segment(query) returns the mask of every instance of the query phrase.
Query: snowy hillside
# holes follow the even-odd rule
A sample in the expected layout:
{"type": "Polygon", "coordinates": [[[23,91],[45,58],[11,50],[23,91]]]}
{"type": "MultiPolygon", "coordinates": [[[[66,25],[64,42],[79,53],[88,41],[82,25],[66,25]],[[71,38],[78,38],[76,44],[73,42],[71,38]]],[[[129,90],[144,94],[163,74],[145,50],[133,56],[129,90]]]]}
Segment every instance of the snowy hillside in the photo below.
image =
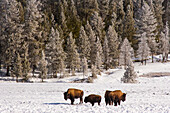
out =
{"type": "MultiPolygon", "coordinates": [[[[134,84],[127,84],[121,83],[120,79],[123,75],[124,71],[123,69],[117,69],[113,70],[108,70],[107,72],[103,72],[101,76],[98,76],[98,79],[95,80],[94,83],[61,83],[63,82],[67,82],[74,78],[66,78],[57,81],[63,81],[60,83],[56,83],[56,81],[47,81],[50,83],[23,83],[7,82],[1,81],[0,88],[0,113],[78,113],[136,113],[170,113],[170,76],[156,77],[138,77],[138,83],[134,84]],[[78,104],[79,100],[75,100],[75,105],[70,105],[70,100],[65,101],[63,96],[63,92],[64,92],[69,88],[76,88],[84,90],[84,97],[90,94],[98,94],[102,96],[102,101],[100,107],[96,104],[92,107],[90,103],[78,104]],[[125,102],[121,102],[121,105],[116,107],[114,106],[106,106],[104,99],[104,94],[106,90],[114,90],[119,89],[128,94],[125,102]]],[[[170,72],[170,63],[150,63],[146,65],[140,65],[139,63],[135,63],[135,71],[140,75],[146,74],[152,72],[170,72]]]]}

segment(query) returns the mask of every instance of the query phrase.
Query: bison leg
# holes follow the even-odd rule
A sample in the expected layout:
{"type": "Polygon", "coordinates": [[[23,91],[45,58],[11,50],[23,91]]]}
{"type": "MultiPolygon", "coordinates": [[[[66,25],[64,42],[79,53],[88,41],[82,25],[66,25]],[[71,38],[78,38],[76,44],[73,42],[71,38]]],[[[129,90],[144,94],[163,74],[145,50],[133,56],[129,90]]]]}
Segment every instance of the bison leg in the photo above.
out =
{"type": "Polygon", "coordinates": [[[74,104],[74,100],[75,99],[71,100],[71,104],[73,105],[74,104]]]}
{"type": "Polygon", "coordinates": [[[73,105],[74,103],[74,98],[69,99],[71,100],[71,104],[73,105]]]}
{"type": "Polygon", "coordinates": [[[120,105],[120,100],[118,100],[118,104],[120,105]]]}
{"type": "Polygon", "coordinates": [[[80,104],[83,103],[83,99],[84,98],[80,97],[80,104]]]}
{"type": "Polygon", "coordinates": [[[98,102],[98,105],[100,105],[100,102],[98,102]]]}
{"type": "Polygon", "coordinates": [[[105,98],[105,99],[106,107],[108,103],[108,99],[105,98]]]}
{"type": "Polygon", "coordinates": [[[117,102],[115,100],[114,105],[115,106],[117,106],[117,102]]]}
{"type": "Polygon", "coordinates": [[[92,103],[91,103],[93,107],[94,105],[93,101],[92,103]]]}
{"type": "Polygon", "coordinates": [[[112,101],[113,100],[109,99],[109,105],[112,105],[112,101]]]}

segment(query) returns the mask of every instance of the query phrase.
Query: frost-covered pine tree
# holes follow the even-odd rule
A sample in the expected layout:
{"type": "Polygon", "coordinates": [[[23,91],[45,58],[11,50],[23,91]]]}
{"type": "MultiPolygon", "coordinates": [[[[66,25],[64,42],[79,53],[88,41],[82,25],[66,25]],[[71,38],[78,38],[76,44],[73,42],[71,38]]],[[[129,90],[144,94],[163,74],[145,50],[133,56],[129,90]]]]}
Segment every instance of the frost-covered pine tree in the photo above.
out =
{"type": "Polygon", "coordinates": [[[47,61],[45,59],[45,54],[43,50],[42,52],[42,57],[39,63],[39,65],[40,75],[39,75],[42,81],[42,83],[44,79],[48,77],[46,76],[47,74],[47,61]]]}
{"type": "Polygon", "coordinates": [[[38,67],[38,61],[40,60],[41,52],[40,52],[42,48],[43,45],[41,41],[42,39],[42,32],[40,26],[43,20],[42,15],[43,15],[41,11],[40,12],[42,5],[40,2],[41,1],[33,0],[26,0],[26,6],[25,19],[25,23],[24,30],[25,28],[24,34],[28,43],[29,43],[29,54],[30,62],[32,70],[33,76],[34,76],[35,69],[38,67]]]}
{"type": "Polygon", "coordinates": [[[71,3],[69,4],[71,4],[70,9],[72,12],[74,16],[79,16],[77,14],[77,10],[75,6],[75,4],[73,0],[70,0],[71,3]]]}
{"type": "Polygon", "coordinates": [[[115,26],[115,30],[117,31],[118,37],[121,37],[123,33],[123,25],[124,27],[123,22],[125,16],[124,5],[123,7],[124,1],[125,0],[110,0],[110,6],[109,4],[110,10],[111,13],[115,12],[116,14],[113,15],[114,19],[116,17],[115,21],[116,19],[115,26]]]}
{"type": "Polygon", "coordinates": [[[62,46],[63,42],[60,38],[60,37],[59,33],[57,29],[55,31],[54,28],[51,28],[51,33],[49,39],[49,41],[46,46],[46,55],[48,63],[48,67],[49,71],[48,69],[49,72],[47,73],[52,73],[53,75],[53,77],[57,77],[57,73],[61,73],[59,74],[63,73],[64,75],[65,66],[64,62],[66,58],[66,53],[64,51],[62,46]]]}
{"type": "Polygon", "coordinates": [[[56,50],[54,50],[55,52],[54,51],[55,55],[53,60],[55,64],[54,66],[56,69],[56,71],[60,73],[60,77],[64,77],[65,71],[65,64],[66,54],[63,49],[62,44],[63,46],[63,41],[60,37],[58,30],[56,29],[55,33],[56,31],[56,38],[55,36],[56,40],[56,44],[55,47],[56,45],[56,50]]]}
{"type": "Polygon", "coordinates": [[[88,66],[86,57],[84,57],[82,61],[82,66],[83,72],[83,76],[87,76],[88,74],[88,66]]]}
{"type": "Polygon", "coordinates": [[[0,57],[1,55],[0,62],[0,68],[1,70],[1,65],[5,60],[5,54],[4,54],[7,47],[6,44],[7,46],[7,41],[5,37],[6,37],[6,35],[5,28],[7,23],[6,18],[6,10],[7,12],[6,8],[7,4],[6,6],[6,0],[1,0],[0,3],[0,12],[1,10],[0,17],[0,57]]]}
{"type": "Polygon", "coordinates": [[[97,69],[101,69],[100,68],[102,64],[103,55],[103,51],[100,39],[99,38],[98,36],[97,39],[96,46],[97,52],[96,59],[95,63],[97,67],[97,69]]]}
{"type": "Polygon", "coordinates": [[[71,68],[72,74],[73,75],[75,75],[75,71],[76,69],[80,69],[80,62],[79,53],[77,51],[75,43],[75,39],[73,39],[72,32],[69,34],[69,36],[67,40],[67,65],[70,70],[71,68]]]}
{"type": "Polygon", "coordinates": [[[158,40],[160,35],[162,28],[163,30],[163,25],[162,16],[164,12],[164,8],[162,4],[164,0],[154,0],[154,5],[153,3],[154,11],[158,24],[157,26],[158,32],[158,40]]]}
{"type": "Polygon", "coordinates": [[[23,51],[23,64],[22,62],[23,72],[22,70],[23,74],[23,78],[26,82],[29,78],[28,79],[28,74],[30,71],[30,67],[29,56],[28,49],[28,45],[25,41],[22,47],[23,51]]]}
{"type": "Polygon", "coordinates": [[[128,67],[125,72],[123,78],[121,78],[121,81],[125,83],[135,83],[138,81],[134,80],[137,78],[137,74],[134,70],[134,66],[131,58],[129,56],[129,60],[128,67]]]}
{"type": "Polygon", "coordinates": [[[96,58],[97,52],[97,47],[96,42],[97,40],[94,32],[91,27],[89,23],[87,22],[86,28],[88,32],[87,33],[89,37],[90,45],[90,56],[91,66],[94,65],[95,65],[96,58]]]}
{"type": "Polygon", "coordinates": [[[57,38],[56,34],[57,30],[56,32],[52,26],[51,31],[51,33],[50,34],[48,43],[46,45],[45,53],[47,61],[48,73],[48,74],[52,74],[54,78],[55,74],[54,76],[55,72],[53,68],[53,62],[54,64],[53,59],[55,58],[56,50],[56,36],[57,38]]]}
{"type": "Polygon", "coordinates": [[[109,53],[108,40],[106,36],[105,37],[103,48],[104,60],[104,68],[107,70],[109,66],[109,53]]]}
{"type": "Polygon", "coordinates": [[[153,56],[154,54],[157,50],[156,35],[157,37],[157,21],[154,15],[153,11],[149,5],[144,1],[143,4],[142,8],[141,12],[142,10],[142,15],[140,19],[141,20],[136,20],[138,21],[137,23],[139,27],[138,28],[138,33],[141,34],[145,32],[146,32],[147,41],[151,51],[152,57],[152,63],[153,61],[153,56]]]}
{"type": "Polygon", "coordinates": [[[22,60],[19,53],[15,53],[17,54],[16,57],[17,57],[14,63],[15,67],[14,65],[13,72],[15,73],[13,73],[16,78],[16,82],[18,82],[18,77],[21,77],[23,73],[22,72],[22,60]]]}
{"type": "MultiPolygon", "coordinates": [[[[169,25],[169,29],[170,27],[170,1],[168,0],[164,0],[164,4],[163,2],[165,10],[163,17],[164,26],[165,25],[167,21],[169,25]]],[[[170,33],[170,28],[169,31],[170,33]]]]}
{"type": "Polygon", "coordinates": [[[133,16],[133,5],[132,0],[126,0],[125,0],[127,3],[126,10],[125,19],[124,17],[123,24],[123,32],[122,37],[127,37],[127,39],[133,44],[131,45],[135,45],[136,41],[133,37],[135,33],[135,22],[133,16]],[[130,2],[129,4],[128,1],[130,2]]]}
{"type": "Polygon", "coordinates": [[[117,60],[119,56],[119,52],[118,47],[119,49],[119,43],[118,36],[113,26],[109,26],[109,28],[106,35],[108,39],[109,54],[109,62],[112,67],[116,67],[118,63],[117,60]]]}
{"type": "Polygon", "coordinates": [[[103,21],[106,17],[108,13],[109,5],[109,0],[98,0],[99,6],[100,11],[99,9],[99,11],[101,16],[103,19],[103,21]]]}
{"type": "Polygon", "coordinates": [[[92,78],[97,78],[97,70],[95,65],[92,65],[91,69],[92,73],[92,78]]]}
{"type": "Polygon", "coordinates": [[[85,56],[88,60],[90,56],[90,44],[88,36],[87,36],[83,26],[82,25],[79,33],[79,41],[78,45],[80,54],[80,58],[82,58],[82,60],[85,56]]]}
{"type": "Polygon", "coordinates": [[[99,52],[100,51],[97,51],[96,60],[95,62],[96,68],[100,70],[101,64],[102,66],[102,61],[101,56],[99,52]]]}
{"type": "Polygon", "coordinates": [[[17,58],[17,54],[15,53],[19,53],[19,52],[21,45],[20,46],[21,40],[20,42],[21,38],[21,35],[23,31],[23,27],[22,27],[23,25],[21,23],[21,18],[19,9],[19,5],[17,1],[15,0],[9,0],[11,1],[6,1],[6,6],[7,4],[6,11],[6,25],[4,26],[5,31],[3,31],[7,33],[5,35],[6,44],[4,50],[5,48],[5,62],[7,66],[7,76],[9,72],[9,66],[15,66],[14,60],[17,61],[16,58],[17,58]]]}
{"type": "Polygon", "coordinates": [[[100,40],[103,40],[102,37],[103,34],[102,33],[103,27],[104,29],[104,24],[101,17],[99,16],[98,12],[95,11],[92,15],[90,19],[90,24],[92,28],[93,32],[94,30],[95,35],[99,37],[100,40]]]}
{"type": "Polygon", "coordinates": [[[126,69],[129,63],[129,59],[131,59],[134,55],[134,51],[129,42],[127,38],[125,38],[121,46],[120,51],[119,61],[119,65],[123,65],[125,68],[126,69]]]}
{"type": "Polygon", "coordinates": [[[64,4],[60,3],[60,11],[61,9],[60,14],[60,21],[59,21],[61,25],[61,28],[64,29],[63,34],[67,33],[68,32],[67,28],[68,29],[66,24],[67,22],[66,17],[64,12],[65,12],[64,6],[66,9],[68,7],[67,4],[64,4]]]}
{"type": "Polygon", "coordinates": [[[162,62],[166,62],[168,59],[169,47],[170,47],[169,43],[170,39],[169,34],[168,22],[167,21],[164,32],[161,32],[160,43],[161,48],[160,51],[162,54],[162,59],[163,57],[162,62]]]}
{"type": "Polygon", "coordinates": [[[144,60],[145,61],[145,65],[146,65],[146,61],[150,53],[150,49],[147,42],[146,33],[143,33],[141,36],[140,41],[138,45],[139,46],[137,52],[138,57],[141,61],[143,65],[144,60]]]}

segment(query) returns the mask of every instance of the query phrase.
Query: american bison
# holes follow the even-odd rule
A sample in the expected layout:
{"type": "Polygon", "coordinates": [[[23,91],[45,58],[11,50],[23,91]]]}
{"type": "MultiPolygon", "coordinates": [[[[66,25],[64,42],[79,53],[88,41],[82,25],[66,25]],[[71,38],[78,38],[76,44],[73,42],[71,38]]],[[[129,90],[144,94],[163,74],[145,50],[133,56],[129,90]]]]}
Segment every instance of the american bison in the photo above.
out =
{"type": "Polygon", "coordinates": [[[80,98],[80,103],[83,103],[83,96],[84,92],[82,90],[71,88],[70,88],[66,91],[68,92],[64,92],[64,98],[65,100],[70,99],[71,101],[72,106],[73,104],[75,99],[80,98]]]}
{"type": "Polygon", "coordinates": [[[99,95],[92,94],[90,95],[86,97],[85,97],[84,101],[85,103],[90,102],[92,105],[93,107],[95,102],[96,103],[97,102],[99,106],[101,101],[101,96],[99,95]]]}
{"type": "Polygon", "coordinates": [[[111,92],[113,91],[106,90],[105,94],[104,98],[105,96],[105,101],[106,105],[109,104],[110,106],[109,96],[108,96],[110,92],[111,92]]]}
{"type": "Polygon", "coordinates": [[[107,102],[106,105],[109,103],[109,105],[113,105],[113,101],[114,103],[114,105],[117,106],[117,102],[120,106],[120,102],[122,99],[123,103],[126,99],[126,95],[124,92],[123,94],[121,90],[109,91],[107,90],[105,94],[105,102],[107,102]]]}

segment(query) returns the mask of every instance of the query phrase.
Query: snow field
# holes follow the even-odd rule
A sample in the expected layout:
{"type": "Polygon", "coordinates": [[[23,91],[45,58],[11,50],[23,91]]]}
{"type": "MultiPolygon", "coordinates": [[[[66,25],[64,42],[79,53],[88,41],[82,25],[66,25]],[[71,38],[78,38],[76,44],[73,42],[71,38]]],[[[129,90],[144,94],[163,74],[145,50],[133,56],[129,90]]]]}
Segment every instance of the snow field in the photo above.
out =
{"type": "MultiPolygon", "coordinates": [[[[137,78],[138,83],[134,84],[127,84],[121,83],[120,79],[123,75],[124,71],[123,69],[107,70],[108,74],[104,74],[105,72],[94,81],[94,83],[55,83],[57,82],[49,83],[29,83],[1,82],[0,87],[0,113],[170,113],[170,76],[149,78],[145,77],[141,77],[137,78]],[[84,90],[84,98],[90,94],[98,94],[102,96],[102,99],[100,107],[97,103],[93,106],[89,103],[79,104],[80,100],[78,99],[75,100],[75,105],[70,105],[70,100],[65,101],[63,94],[69,88],[76,88],[84,90]],[[104,94],[106,90],[116,90],[119,89],[123,92],[127,93],[126,101],[121,103],[121,105],[116,107],[114,106],[106,106],[105,103],[104,94]]],[[[135,64],[135,71],[139,71],[138,75],[139,75],[151,72],[166,72],[170,71],[170,63],[164,63],[166,64],[158,63],[150,64],[144,66],[139,65],[141,64],[135,64]]],[[[58,81],[69,81],[69,78],[65,78],[58,81]]]]}

